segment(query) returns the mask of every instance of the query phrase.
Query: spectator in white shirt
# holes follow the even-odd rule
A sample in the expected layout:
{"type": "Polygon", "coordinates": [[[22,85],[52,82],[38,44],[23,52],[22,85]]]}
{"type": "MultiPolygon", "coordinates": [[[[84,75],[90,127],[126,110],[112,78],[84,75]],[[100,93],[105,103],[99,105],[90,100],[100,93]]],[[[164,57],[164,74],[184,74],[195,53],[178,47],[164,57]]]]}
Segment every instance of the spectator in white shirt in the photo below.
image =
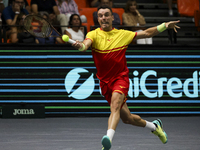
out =
{"type": "MultiPolygon", "coordinates": [[[[61,14],[65,14],[69,19],[72,14],[76,14],[80,15],[78,9],[78,7],[75,1],[73,0],[57,0],[56,3],[61,14]]],[[[81,15],[80,17],[82,22],[85,22],[83,23],[87,22],[87,19],[85,15],[81,15]]]]}
{"type": "Polygon", "coordinates": [[[70,39],[77,40],[81,41],[81,43],[84,39],[84,34],[82,29],[81,28],[82,23],[79,15],[77,14],[72,14],[70,17],[70,19],[69,24],[70,28],[67,28],[64,33],[64,34],[68,35],[70,39]]]}

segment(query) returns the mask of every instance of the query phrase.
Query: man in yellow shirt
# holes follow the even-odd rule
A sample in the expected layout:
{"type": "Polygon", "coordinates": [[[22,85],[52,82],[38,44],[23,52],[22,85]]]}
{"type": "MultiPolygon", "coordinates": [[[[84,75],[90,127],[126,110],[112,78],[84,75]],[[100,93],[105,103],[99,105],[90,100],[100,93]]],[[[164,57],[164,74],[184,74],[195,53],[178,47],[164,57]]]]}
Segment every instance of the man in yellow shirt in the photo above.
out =
{"type": "Polygon", "coordinates": [[[128,76],[129,70],[128,70],[125,56],[125,52],[129,44],[135,40],[144,38],[148,38],[156,35],[162,32],[168,28],[172,28],[176,31],[177,26],[175,25],[180,21],[171,21],[160,25],[156,27],[153,27],[143,31],[137,33],[135,32],[124,30],[119,30],[112,27],[112,22],[114,19],[111,8],[107,6],[99,6],[97,12],[98,16],[98,20],[101,27],[88,33],[85,40],[82,42],[77,41],[71,46],[73,46],[81,51],[86,51],[91,46],[93,58],[97,69],[97,76],[100,81],[100,85],[102,93],[110,105],[111,114],[108,120],[108,126],[107,135],[103,136],[102,141],[103,150],[109,150],[111,147],[112,140],[116,129],[120,119],[121,118],[124,123],[129,124],[136,126],[143,127],[150,129],[155,135],[157,135],[164,144],[167,143],[167,135],[163,129],[162,121],[158,119],[151,122],[144,120],[139,116],[134,114],[131,114],[126,103],[126,97],[128,92],[129,86],[129,78],[128,76]]]}

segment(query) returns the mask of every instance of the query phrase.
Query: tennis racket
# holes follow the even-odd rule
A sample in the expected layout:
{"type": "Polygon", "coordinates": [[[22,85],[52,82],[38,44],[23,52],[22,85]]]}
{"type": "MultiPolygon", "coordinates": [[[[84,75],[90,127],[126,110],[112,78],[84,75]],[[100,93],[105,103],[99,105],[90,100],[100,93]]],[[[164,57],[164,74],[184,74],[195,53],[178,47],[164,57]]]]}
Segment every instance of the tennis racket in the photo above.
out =
{"type": "MultiPolygon", "coordinates": [[[[28,15],[24,18],[23,23],[24,28],[27,32],[36,37],[42,38],[55,37],[61,37],[63,39],[62,37],[64,37],[49,23],[50,22],[41,16],[37,15],[30,15],[32,14],[28,15]],[[57,36],[53,35],[52,34],[53,30],[58,34],[57,36]]],[[[72,44],[76,42],[75,41],[71,39],[67,38],[70,40],[66,41],[65,39],[65,42],[68,42],[72,44]]],[[[64,35],[66,40],[66,36],[68,35],[64,35]]]]}

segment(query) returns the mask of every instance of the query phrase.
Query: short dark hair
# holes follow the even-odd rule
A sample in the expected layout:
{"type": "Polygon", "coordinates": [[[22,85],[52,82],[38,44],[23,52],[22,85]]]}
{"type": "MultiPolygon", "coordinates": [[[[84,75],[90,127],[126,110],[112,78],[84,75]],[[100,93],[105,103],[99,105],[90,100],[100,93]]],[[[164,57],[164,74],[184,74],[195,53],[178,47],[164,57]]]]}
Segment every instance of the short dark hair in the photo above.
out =
{"type": "Polygon", "coordinates": [[[113,14],[112,10],[109,6],[105,5],[100,5],[97,9],[97,14],[99,10],[102,9],[108,9],[112,12],[110,13],[113,14]]]}
{"type": "Polygon", "coordinates": [[[80,26],[78,27],[81,27],[82,23],[80,16],[77,14],[72,14],[70,17],[69,22],[69,26],[72,27],[73,27],[72,22],[74,16],[78,16],[78,17],[80,21],[80,26]]]}

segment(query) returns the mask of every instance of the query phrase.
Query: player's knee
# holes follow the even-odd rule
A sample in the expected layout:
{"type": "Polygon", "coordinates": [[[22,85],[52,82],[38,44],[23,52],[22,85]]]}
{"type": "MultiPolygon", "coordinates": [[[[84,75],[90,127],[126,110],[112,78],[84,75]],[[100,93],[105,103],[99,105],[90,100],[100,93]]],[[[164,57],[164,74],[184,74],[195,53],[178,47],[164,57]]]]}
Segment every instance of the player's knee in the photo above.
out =
{"type": "Polygon", "coordinates": [[[120,99],[113,99],[111,103],[111,107],[110,105],[112,113],[114,110],[114,112],[119,111],[120,111],[121,105],[122,105],[120,99]]]}
{"type": "Polygon", "coordinates": [[[121,107],[123,101],[121,97],[120,96],[122,95],[119,96],[118,92],[117,94],[113,95],[111,101],[111,106],[110,104],[111,110],[112,111],[120,111],[121,107]]]}
{"type": "Polygon", "coordinates": [[[111,112],[115,112],[120,111],[121,105],[119,102],[112,102],[110,108],[111,108],[111,112]]]}

